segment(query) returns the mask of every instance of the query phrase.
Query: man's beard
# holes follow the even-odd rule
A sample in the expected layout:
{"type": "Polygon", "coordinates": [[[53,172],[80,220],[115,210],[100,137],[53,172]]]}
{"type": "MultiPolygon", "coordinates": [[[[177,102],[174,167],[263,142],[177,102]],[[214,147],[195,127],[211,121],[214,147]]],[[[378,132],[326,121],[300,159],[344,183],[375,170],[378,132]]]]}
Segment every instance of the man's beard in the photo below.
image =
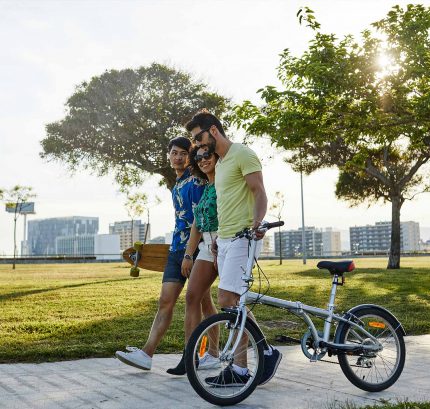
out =
{"type": "Polygon", "coordinates": [[[216,151],[216,139],[210,135],[209,136],[209,140],[207,145],[208,147],[208,152],[213,153],[216,151]]]}

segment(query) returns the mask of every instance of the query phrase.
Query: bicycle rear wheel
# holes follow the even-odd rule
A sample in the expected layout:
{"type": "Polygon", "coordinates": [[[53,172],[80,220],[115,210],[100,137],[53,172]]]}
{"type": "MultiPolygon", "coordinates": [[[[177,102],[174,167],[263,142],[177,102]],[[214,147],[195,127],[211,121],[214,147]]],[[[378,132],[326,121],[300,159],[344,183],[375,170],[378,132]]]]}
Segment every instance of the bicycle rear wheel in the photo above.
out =
{"type": "Polygon", "coordinates": [[[260,332],[247,320],[243,336],[244,342],[243,346],[239,346],[234,355],[231,357],[231,350],[239,330],[234,327],[237,315],[230,313],[221,313],[210,317],[202,322],[194,331],[187,344],[185,360],[188,378],[191,385],[201,397],[212,404],[224,406],[237,404],[250,395],[258,384],[263,371],[264,359],[263,338],[260,332]],[[211,367],[199,368],[197,357],[202,357],[206,352],[217,358],[211,367]],[[232,370],[232,363],[248,367],[248,375],[240,376],[232,370]]]}
{"type": "MultiPolygon", "coordinates": [[[[381,351],[373,352],[366,352],[354,355],[342,354],[338,354],[338,360],[343,372],[350,382],[361,389],[372,392],[376,392],[381,391],[393,385],[399,377],[402,372],[404,365],[406,352],[404,340],[402,331],[397,320],[388,313],[380,309],[369,306],[355,311],[354,315],[362,321],[364,325],[363,328],[377,339],[383,348],[381,351]]],[[[340,329],[339,340],[340,343],[365,345],[371,345],[375,343],[358,329],[346,324],[340,329]]]]}

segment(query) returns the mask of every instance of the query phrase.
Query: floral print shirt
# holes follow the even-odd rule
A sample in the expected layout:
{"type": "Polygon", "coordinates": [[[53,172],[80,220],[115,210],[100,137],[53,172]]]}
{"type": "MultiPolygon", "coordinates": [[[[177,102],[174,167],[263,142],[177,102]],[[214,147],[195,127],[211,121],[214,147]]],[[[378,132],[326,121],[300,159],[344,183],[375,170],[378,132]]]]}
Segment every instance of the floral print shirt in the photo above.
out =
{"type": "Polygon", "coordinates": [[[205,182],[198,178],[192,176],[189,169],[186,169],[183,175],[175,181],[176,183],[172,190],[172,196],[175,213],[175,227],[173,235],[172,243],[170,247],[171,252],[185,250],[190,234],[191,227],[194,220],[194,216],[193,211],[199,202],[205,188],[205,182]]]}
{"type": "Polygon", "coordinates": [[[194,210],[194,215],[197,229],[201,232],[214,232],[218,230],[217,207],[216,199],[217,200],[216,192],[214,184],[208,184],[205,189],[199,203],[194,210]]]}

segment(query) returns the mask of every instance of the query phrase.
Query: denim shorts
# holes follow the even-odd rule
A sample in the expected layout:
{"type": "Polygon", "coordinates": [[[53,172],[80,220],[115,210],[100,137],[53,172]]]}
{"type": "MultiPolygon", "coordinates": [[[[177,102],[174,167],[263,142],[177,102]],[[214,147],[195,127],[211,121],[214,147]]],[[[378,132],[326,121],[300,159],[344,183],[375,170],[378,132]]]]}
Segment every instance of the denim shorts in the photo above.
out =
{"type": "MultiPolygon", "coordinates": [[[[185,252],[185,248],[184,250],[173,251],[169,251],[168,256],[167,262],[164,270],[162,282],[174,282],[181,283],[183,286],[185,283],[187,278],[181,274],[181,267],[185,252]]],[[[197,256],[198,252],[198,249],[193,257],[194,261],[197,256]]]]}

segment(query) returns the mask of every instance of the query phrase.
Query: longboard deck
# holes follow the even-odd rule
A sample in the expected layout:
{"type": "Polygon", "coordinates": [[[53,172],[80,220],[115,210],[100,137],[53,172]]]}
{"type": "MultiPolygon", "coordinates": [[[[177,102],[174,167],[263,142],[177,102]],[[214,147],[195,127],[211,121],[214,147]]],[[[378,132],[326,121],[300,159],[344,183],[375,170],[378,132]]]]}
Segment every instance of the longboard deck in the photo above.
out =
{"type": "MultiPolygon", "coordinates": [[[[144,244],[140,253],[140,258],[138,263],[138,267],[148,270],[155,271],[163,272],[167,261],[169,249],[170,246],[167,244],[144,244]]],[[[136,251],[134,247],[130,247],[123,252],[123,257],[125,261],[134,266],[134,263],[136,251]]]]}

